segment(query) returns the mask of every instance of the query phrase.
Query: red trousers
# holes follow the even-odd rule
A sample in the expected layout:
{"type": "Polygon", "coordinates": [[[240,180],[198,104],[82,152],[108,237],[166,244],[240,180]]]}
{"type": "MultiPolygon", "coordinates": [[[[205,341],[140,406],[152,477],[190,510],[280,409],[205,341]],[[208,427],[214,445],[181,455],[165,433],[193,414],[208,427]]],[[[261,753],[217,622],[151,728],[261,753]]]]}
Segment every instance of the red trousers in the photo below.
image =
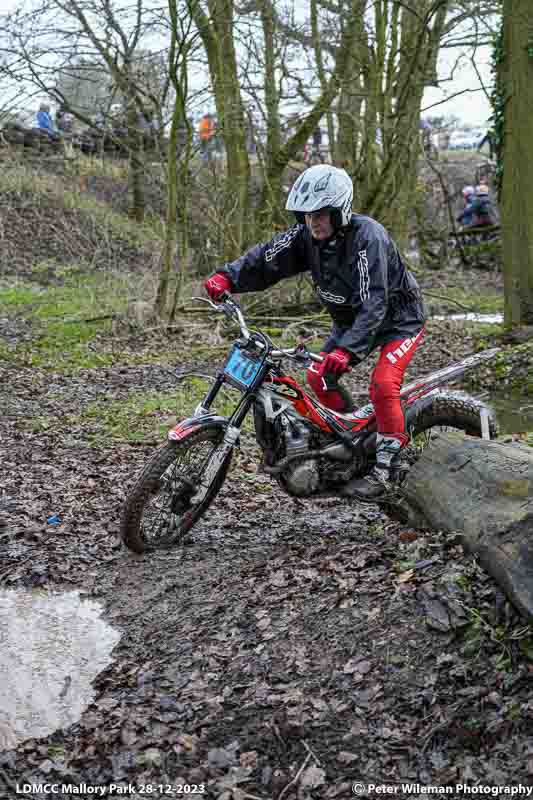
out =
{"type": "Polygon", "coordinates": [[[383,346],[376,366],[372,374],[369,390],[369,395],[374,407],[377,420],[378,432],[390,434],[405,434],[405,422],[400,400],[400,392],[404,374],[423,335],[423,329],[412,338],[394,340],[383,346]]]}
{"type": "MultiPolygon", "coordinates": [[[[423,335],[424,328],[412,338],[397,339],[382,346],[379,358],[371,377],[369,395],[375,410],[379,433],[394,435],[407,441],[405,434],[405,422],[400,400],[400,391],[405,371],[423,335]]],[[[325,376],[328,389],[324,390],[318,381],[311,384],[320,402],[335,411],[348,413],[354,405],[345,389],[329,376],[325,376]]]]}

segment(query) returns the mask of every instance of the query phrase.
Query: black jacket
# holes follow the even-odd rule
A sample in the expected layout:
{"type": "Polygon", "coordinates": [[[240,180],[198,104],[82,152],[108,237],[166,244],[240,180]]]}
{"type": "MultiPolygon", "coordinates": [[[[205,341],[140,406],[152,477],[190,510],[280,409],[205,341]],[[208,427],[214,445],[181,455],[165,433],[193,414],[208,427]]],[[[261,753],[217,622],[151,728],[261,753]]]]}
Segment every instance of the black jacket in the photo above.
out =
{"type": "Polygon", "coordinates": [[[227,264],[218,271],[228,274],[236,293],[263,290],[283,279],[310,270],[319,297],[334,321],[332,334],[327,344],[327,351],[340,346],[351,353],[353,363],[359,362],[377,347],[396,339],[413,337],[421,328],[426,319],[419,287],[414,277],[406,268],[395,244],[381,224],[366,216],[353,213],[349,226],[326,243],[316,243],[305,225],[295,225],[266,243],[256,245],[235,261],[227,264]]]}

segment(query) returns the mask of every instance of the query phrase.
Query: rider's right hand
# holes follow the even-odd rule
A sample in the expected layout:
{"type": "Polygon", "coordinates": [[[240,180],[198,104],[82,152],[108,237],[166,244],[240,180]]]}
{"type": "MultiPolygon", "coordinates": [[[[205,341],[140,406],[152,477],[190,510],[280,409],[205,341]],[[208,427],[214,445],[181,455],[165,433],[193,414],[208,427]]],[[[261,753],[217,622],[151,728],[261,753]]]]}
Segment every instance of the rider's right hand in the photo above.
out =
{"type": "Polygon", "coordinates": [[[210,298],[215,302],[220,301],[225,292],[231,292],[232,288],[232,284],[229,276],[225,273],[217,272],[205,280],[204,287],[210,298]]]}

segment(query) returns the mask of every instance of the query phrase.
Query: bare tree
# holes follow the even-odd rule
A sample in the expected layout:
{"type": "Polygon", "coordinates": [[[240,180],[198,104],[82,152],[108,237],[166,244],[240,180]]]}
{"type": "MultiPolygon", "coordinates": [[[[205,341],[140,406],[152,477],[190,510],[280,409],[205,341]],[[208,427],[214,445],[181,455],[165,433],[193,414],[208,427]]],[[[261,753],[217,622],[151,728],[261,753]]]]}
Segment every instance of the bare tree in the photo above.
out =
{"type": "Polygon", "coordinates": [[[168,72],[174,93],[174,103],[172,113],[167,165],[167,203],[164,254],[158,289],[155,302],[155,311],[160,317],[164,316],[167,302],[169,282],[173,264],[177,263],[176,282],[172,306],[170,313],[170,320],[174,319],[181,296],[185,267],[188,261],[189,245],[188,216],[190,197],[190,164],[192,153],[192,127],[187,113],[189,94],[189,75],[190,57],[196,46],[197,34],[193,28],[192,19],[188,14],[180,14],[180,7],[177,0],[168,0],[168,5],[171,27],[171,36],[168,60],[168,72]]]}
{"type": "Polygon", "coordinates": [[[83,104],[68,105],[68,90],[64,93],[66,76],[79,77],[80,64],[92,64],[92,81],[99,72],[106,89],[111,95],[116,94],[124,101],[125,111],[126,142],[130,160],[130,184],[132,199],[132,214],[141,221],[145,212],[143,136],[138,124],[139,115],[148,118],[161,101],[153,93],[153,83],[146,80],[141,43],[156,27],[157,22],[152,9],[146,7],[147,0],[138,0],[133,6],[121,0],[43,0],[26,12],[18,10],[8,17],[10,43],[9,52],[10,57],[9,70],[12,78],[29,82],[56,101],[64,104],[87,126],[94,126],[94,118],[83,104]]]}

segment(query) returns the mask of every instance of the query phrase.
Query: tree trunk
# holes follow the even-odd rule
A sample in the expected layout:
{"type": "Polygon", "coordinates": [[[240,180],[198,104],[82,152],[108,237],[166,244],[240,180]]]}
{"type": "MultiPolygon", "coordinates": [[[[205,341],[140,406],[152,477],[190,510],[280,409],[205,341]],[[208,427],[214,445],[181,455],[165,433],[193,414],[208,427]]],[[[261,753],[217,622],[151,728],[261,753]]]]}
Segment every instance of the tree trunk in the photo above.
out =
{"type": "Polygon", "coordinates": [[[294,133],[276,152],[268,152],[264,175],[264,186],[261,206],[265,208],[279,206],[283,174],[289,162],[302,148],[322,118],[328,111],[339,92],[343,82],[346,78],[346,69],[352,52],[356,44],[356,36],[358,28],[358,18],[357,13],[361,0],[350,0],[346,23],[343,29],[340,42],[335,55],[335,66],[328,80],[322,84],[321,91],[314,104],[294,133]]]}
{"type": "Polygon", "coordinates": [[[504,0],[504,58],[502,68],[503,85],[505,94],[504,127],[504,149],[501,217],[502,223],[505,291],[505,325],[509,328],[533,323],[533,191],[533,140],[531,123],[533,104],[533,23],[531,15],[531,0],[504,0]]]}
{"type": "Polygon", "coordinates": [[[250,166],[246,143],[246,132],[245,115],[239,81],[237,57],[234,38],[234,0],[208,0],[209,17],[194,0],[187,0],[189,11],[197,26],[206,51],[218,118],[218,126],[223,138],[226,152],[225,230],[224,257],[231,260],[241,254],[247,242],[250,216],[250,166]]]}
{"type": "Polygon", "coordinates": [[[400,507],[404,510],[403,520],[414,526],[450,531],[458,531],[462,534],[464,547],[478,557],[483,566],[494,578],[517,608],[533,621],[533,449],[523,444],[508,444],[448,433],[432,434],[431,442],[411,469],[400,490],[401,506],[386,507],[391,516],[398,517],[400,507]]]}
{"type": "Polygon", "coordinates": [[[415,7],[389,0],[379,0],[373,4],[375,36],[371,38],[363,15],[359,20],[356,49],[352,56],[350,83],[339,104],[339,157],[355,180],[357,209],[374,217],[390,229],[400,248],[406,244],[416,186],[417,166],[419,151],[419,124],[421,103],[428,76],[433,74],[450,1],[420,0],[415,7]],[[354,118],[359,113],[359,122],[354,118]]]}
{"type": "Polygon", "coordinates": [[[169,282],[174,260],[177,264],[176,281],[172,306],[169,317],[170,323],[174,320],[178,303],[180,302],[188,248],[188,211],[190,182],[189,177],[189,165],[192,143],[192,130],[186,114],[188,90],[187,58],[191,43],[180,39],[178,20],[178,9],[176,0],[169,0],[169,7],[172,29],[169,57],[169,77],[175,92],[175,96],[170,133],[167,158],[167,200],[164,253],[163,261],[155,303],[155,311],[160,317],[164,316],[167,302],[169,282]],[[176,229],[179,224],[179,238],[178,257],[176,258],[176,241],[178,237],[176,229]],[[180,202],[178,205],[178,188],[180,193],[180,202]],[[178,144],[181,150],[178,156],[178,144]],[[182,141],[184,132],[186,139],[182,141]]]}

